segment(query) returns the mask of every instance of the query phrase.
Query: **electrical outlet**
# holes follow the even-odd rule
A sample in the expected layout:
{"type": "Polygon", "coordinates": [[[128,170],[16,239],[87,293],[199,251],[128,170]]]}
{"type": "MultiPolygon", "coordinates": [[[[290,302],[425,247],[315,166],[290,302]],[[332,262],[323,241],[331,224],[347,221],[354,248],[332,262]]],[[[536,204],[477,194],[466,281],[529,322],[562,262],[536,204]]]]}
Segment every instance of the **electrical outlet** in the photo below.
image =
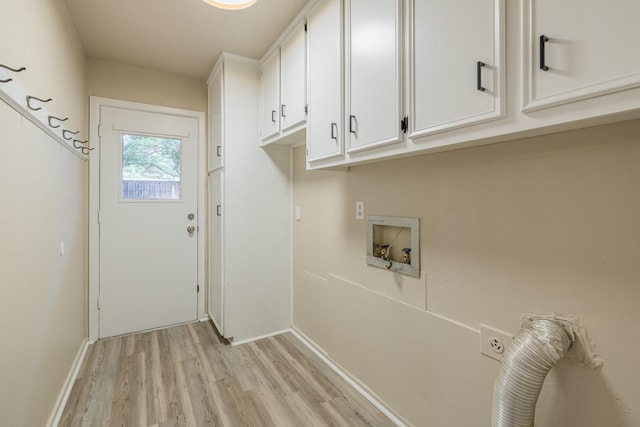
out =
{"type": "Polygon", "coordinates": [[[364,219],[364,203],[363,201],[360,201],[356,202],[356,219],[364,219]]]}
{"type": "Polygon", "coordinates": [[[511,343],[513,337],[510,333],[502,331],[487,325],[481,324],[480,327],[480,352],[484,355],[499,361],[502,361],[506,349],[511,343]]]}

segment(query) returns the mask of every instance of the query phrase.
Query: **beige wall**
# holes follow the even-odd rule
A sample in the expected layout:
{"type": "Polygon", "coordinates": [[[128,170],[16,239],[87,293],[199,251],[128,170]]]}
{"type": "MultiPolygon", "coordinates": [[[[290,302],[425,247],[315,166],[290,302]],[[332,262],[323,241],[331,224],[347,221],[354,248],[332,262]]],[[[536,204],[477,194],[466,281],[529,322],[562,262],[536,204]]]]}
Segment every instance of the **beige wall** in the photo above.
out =
{"type": "Polygon", "coordinates": [[[88,95],[171,107],[197,111],[207,111],[207,89],[206,82],[195,79],[174,75],[162,72],[95,59],[88,59],[88,95]]]}
{"type": "MultiPolygon", "coordinates": [[[[70,369],[87,333],[86,257],[87,163],[72,154],[0,100],[0,193],[2,197],[0,217],[0,336],[2,340],[0,354],[0,426],[44,426],[51,415],[70,369]],[[61,257],[59,250],[62,241],[66,252],[61,257]]],[[[86,139],[87,104],[84,54],[76,37],[64,3],[59,1],[20,0],[4,5],[0,28],[0,63],[16,67],[26,66],[28,70],[15,77],[34,96],[54,99],[46,106],[52,113],[61,117],[69,117],[64,128],[80,131],[79,138],[86,139]]]]}
{"type": "Polygon", "coordinates": [[[327,352],[329,356],[416,426],[490,426],[492,387],[500,363],[479,354],[479,324],[484,323],[516,334],[522,312],[557,312],[581,317],[605,362],[597,372],[562,362],[548,376],[537,409],[537,425],[548,427],[640,426],[640,383],[636,359],[640,351],[640,310],[636,307],[640,298],[640,223],[640,120],[536,138],[355,167],[348,172],[304,171],[304,148],[294,150],[294,205],[302,207],[302,221],[294,223],[294,326],[327,352]],[[421,278],[416,280],[365,265],[365,221],[355,220],[355,201],[365,201],[366,214],[417,217],[421,220],[421,278]]]}

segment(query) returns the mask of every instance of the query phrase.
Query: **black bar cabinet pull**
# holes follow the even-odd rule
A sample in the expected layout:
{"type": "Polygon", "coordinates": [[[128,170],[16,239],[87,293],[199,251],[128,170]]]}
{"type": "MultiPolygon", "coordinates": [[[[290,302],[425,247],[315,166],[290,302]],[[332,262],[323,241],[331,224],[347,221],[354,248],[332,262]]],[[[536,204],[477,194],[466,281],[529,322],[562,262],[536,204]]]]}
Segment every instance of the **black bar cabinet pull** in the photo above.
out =
{"type": "Polygon", "coordinates": [[[276,123],[275,114],[276,114],[276,110],[272,110],[271,113],[271,121],[274,123],[276,123]]]}
{"type": "Polygon", "coordinates": [[[337,141],[337,132],[338,128],[337,127],[337,123],[333,123],[332,121],[331,126],[331,139],[333,139],[337,141]]]}
{"type": "Polygon", "coordinates": [[[479,91],[483,91],[483,92],[487,89],[482,86],[482,74],[481,76],[482,71],[481,71],[483,67],[485,67],[486,63],[479,61],[477,61],[477,90],[479,91]]]}
{"type": "Polygon", "coordinates": [[[354,115],[350,115],[349,126],[349,132],[355,134],[356,134],[357,128],[357,123],[356,116],[354,115]],[[355,122],[355,127],[354,125],[355,122]]]}
{"type": "Polygon", "coordinates": [[[542,35],[541,35],[539,39],[540,45],[540,61],[539,68],[544,71],[548,71],[549,67],[545,64],[545,45],[549,40],[548,36],[542,35]]]}
{"type": "Polygon", "coordinates": [[[281,105],[281,115],[284,119],[286,116],[285,111],[286,105],[282,104],[284,105],[281,105]]]}
{"type": "Polygon", "coordinates": [[[221,205],[217,205],[216,208],[216,214],[217,216],[221,216],[221,205]]]}
{"type": "Polygon", "coordinates": [[[217,157],[221,157],[221,146],[217,146],[216,149],[216,153],[217,157]]]}

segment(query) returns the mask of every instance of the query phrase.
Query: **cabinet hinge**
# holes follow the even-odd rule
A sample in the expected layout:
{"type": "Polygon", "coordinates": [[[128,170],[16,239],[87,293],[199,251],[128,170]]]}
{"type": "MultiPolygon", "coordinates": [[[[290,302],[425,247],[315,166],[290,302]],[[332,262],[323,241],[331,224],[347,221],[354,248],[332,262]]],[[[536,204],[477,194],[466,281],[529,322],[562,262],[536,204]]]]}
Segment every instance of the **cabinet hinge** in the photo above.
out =
{"type": "Polygon", "coordinates": [[[97,131],[99,139],[101,136],[100,132],[101,130],[101,126],[102,125],[98,124],[97,131]]]}
{"type": "Polygon", "coordinates": [[[197,288],[197,293],[201,292],[200,291],[200,287],[198,283],[197,288]]]}
{"type": "Polygon", "coordinates": [[[305,114],[308,114],[308,104],[306,104],[305,107],[304,112],[305,110],[305,114]]]}
{"type": "Polygon", "coordinates": [[[304,27],[304,31],[306,32],[308,31],[308,27],[306,22],[305,21],[304,27]]]}
{"type": "Polygon", "coordinates": [[[97,300],[97,309],[100,310],[100,297],[98,297],[97,300]]]}
{"type": "Polygon", "coordinates": [[[101,213],[99,210],[97,213],[97,222],[100,223],[102,222],[101,213]]]}
{"type": "Polygon", "coordinates": [[[408,116],[404,116],[404,117],[401,121],[401,129],[405,134],[406,132],[407,134],[409,121],[408,120],[408,116]]]}

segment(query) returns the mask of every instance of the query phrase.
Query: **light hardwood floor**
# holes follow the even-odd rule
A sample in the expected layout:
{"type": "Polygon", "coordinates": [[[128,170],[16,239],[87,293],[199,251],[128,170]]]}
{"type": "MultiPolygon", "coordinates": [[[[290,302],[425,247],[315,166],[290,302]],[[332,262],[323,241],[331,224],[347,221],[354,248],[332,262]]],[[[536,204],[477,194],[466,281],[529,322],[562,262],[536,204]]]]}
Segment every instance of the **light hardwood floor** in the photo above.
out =
{"type": "Polygon", "coordinates": [[[290,333],[234,347],[224,343],[208,322],[200,322],[140,334],[101,340],[91,345],[75,382],[59,426],[343,426],[394,426],[392,422],[366,400],[290,333]]]}

